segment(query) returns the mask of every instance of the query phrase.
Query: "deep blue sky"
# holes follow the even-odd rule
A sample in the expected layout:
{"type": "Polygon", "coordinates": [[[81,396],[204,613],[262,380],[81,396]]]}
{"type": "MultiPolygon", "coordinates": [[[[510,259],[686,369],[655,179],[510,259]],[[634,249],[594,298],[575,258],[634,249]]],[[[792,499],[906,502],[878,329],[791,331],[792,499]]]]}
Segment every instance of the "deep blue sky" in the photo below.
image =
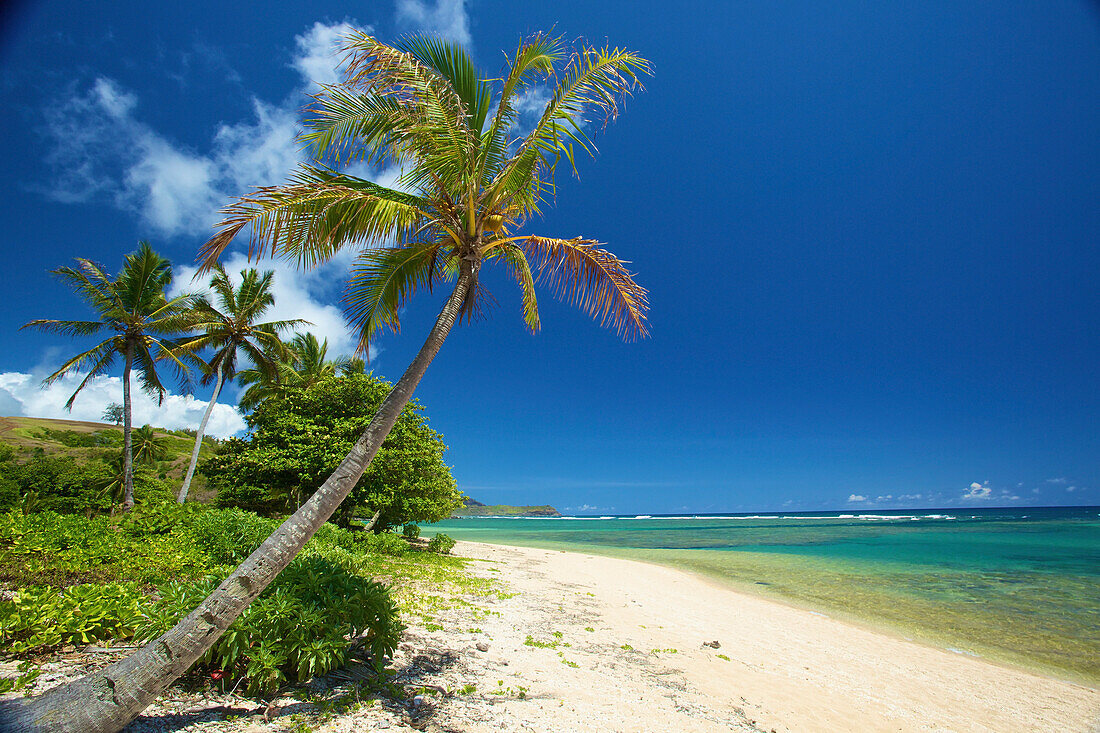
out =
{"type": "MultiPolygon", "coordinates": [[[[319,79],[326,62],[312,54],[340,22],[371,27],[384,40],[421,27],[468,38],[479,65],[493,73],[524,34],[543,29],[628,47],[653,60],[656,75],[598,139],[600,157],[579,162],[580,180],[561,172],[558,200],[531,232],[597,237],[627,261],[651,293],[651,339],[628,344],[547,295],[541,300],[543,331],[534,337],[523,329],[515,287],[496,275],[489,284],[499,303],[490,319],[454,332],[417,392],[447,443],[459,486],[485,503],[552,503],[564,510],[605,513],[1100,503],[1100,294],[1100,10],[1087,0],[1027,2],[604,2],[330,3],[154,3],[23,2],[5,11],[0,39],[0,146],[7,184],[2,198],[5,307],[0,332],[0,413],[53,413],[59,400],[29,394],[76,344],[17,328],[34,317],[82,318],[82,306],[47,271],[83,255],[115,269],[139,239],[148,239],[185,272],[225,197],[253,185],[278,183],[293,158],[292,127],[308,78],[319,79]]],[[[279,273],[295,291],[285,299],[341,346],[334,311],[341,271],[334,265],[316,276],[279,273]]],[[[395,379],[421,344],[441,295],[410,306],[401,334],[379,339],[375,371],[395,379]]],[[[94,413],[109,396],[107,383],[83,407],[94,413]]]]}

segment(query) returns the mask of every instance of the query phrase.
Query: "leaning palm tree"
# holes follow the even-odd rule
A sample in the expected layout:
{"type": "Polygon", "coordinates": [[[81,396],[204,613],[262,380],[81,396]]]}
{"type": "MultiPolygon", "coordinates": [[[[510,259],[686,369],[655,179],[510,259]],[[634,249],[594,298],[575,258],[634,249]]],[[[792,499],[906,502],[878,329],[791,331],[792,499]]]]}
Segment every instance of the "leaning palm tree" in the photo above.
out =
{"type": "Polygon", "coordinates": [[[168,299],[165,293],[173,278],[169,261],[154,252],[148,242],[143,241],[136,252],[127,256],[124,267],[117,278],[112,279],[101,266],[89,260],[77,258],[78,268],[62,267],[53,272],[76,291],[98,314],[100,320],[82,321],[39,319],[23,325],[69,336],[87,336],[109,331],[113,334],[90,349],[71,358],[43,381],[46,386],[66,375],[88,371],[64,407],[70,411],[77,396],[92,378],[110,371],[119,356],[123,358],[123,380],[124,486],[122,508],[127,510],[133,507],[132,425],[131,372],[136,365],[143,390],[158,397],[158,404],[163,402],[166,390],[157,371],[157,363],[164,360],[173,365],[182,381],[187,379],[188,369],[184,361],[188,357],[176,335],[190,328],[193,296],[186,294],[168,299]]]}
{"type": "Polygon", "coordinates": [[[17,712],[19,724],[65,730],[114,731],[128,723],[174,678],[188,669],[291,560],[337,508],[358,481],[457,319],[475,315],[485,296],[478,275],[484,263],[501,263],[520,285],[525,320],[532,332],[540,327],[534,283],[540,280],[625,336],[645,335],[646,291],[634,282],[624,263],[589,239],[567,239],[515,233],[535,214],[553,188],[553,170],[563,155],[572,163],[574,146],[592,152],[583,115],[590,110],[613,116],[650,65],[641,57],[622,50],[582,48],[571,53],[557,40],[541,34],[520,45],[495,90],[493,80],[480,77],[464,50],[439,40],[415,37],[390,47],[358,31],[347,38],[344,83],[322,88],[306,136],[319,159],[337,166],[351,161],[390,162],[403,172],[394,190],[328,167],[304,165],[288,185],[260,189],[229,206],[221,230],[200,252],[208,268],[244,228],[252,226],[252,255],[275,254],[313,267],[347,246],[361,251],[347,290],[348,316],[358,328],[361,350],[381,325],[397,329],[400,307],[412,293],[449,281],[452,288],[423,346],[347,456],[323,485],[199,606],[172,629],[120,663],[37,697],[17,712]],[[518,119],[517,97],[547,77],[554,84],[548,104],[530,132],[513,140],[518,119]],[[555,77],[555,66],[564,60],[564,69],[555,77]]]}
{"type": "Polygon", "coordinates": [[[283,346],[278,333],[306,322],[300,319],[255,323],[274,302],[272,293],[273,271],[260,274],[255,268],[241,271],[241,285],[236,289],[222,266],[214,265],[214,274],[209,284],[219,303],[216,308],[205,295],[198,298],[195,307],[196,321],[192,327],[201,334],[188,342],[190,350],[211,349],[215,350],[202,379],[203,384],[214,382],[213,392],[198,428],[188,468],[177,499],[180,504],[185,503],[197,464],[205,429],[224,382],[237,377],[238,351],[243,351],[259,373],[271,372],[276,367],[272,356],[282,352],[283,346]]]}

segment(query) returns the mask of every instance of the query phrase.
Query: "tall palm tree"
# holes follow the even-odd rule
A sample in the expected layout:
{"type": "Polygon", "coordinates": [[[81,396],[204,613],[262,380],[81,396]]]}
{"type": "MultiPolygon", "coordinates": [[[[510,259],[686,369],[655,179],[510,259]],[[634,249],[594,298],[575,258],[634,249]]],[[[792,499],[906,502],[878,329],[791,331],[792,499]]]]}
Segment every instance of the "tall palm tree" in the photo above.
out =
{"type": "Polygon", "coordinates": [[[534,287],[537,279],[625,336],[645,335],[646,291],[635,283],[623,263],[592,240],[511,234],[536,213],[553,186],[552,170],[563,155],[572,163],[574,145],[590,152],[594,149],[584,130],[584,113],[594,110],[613,117],[650,64],[627,50],[583,48],[571,53],[557,40],[541,34],[520,45],[500,81],[480,77],[465,50],[437,39],[413,37],[391,47],[356,31],[347,37],[344,82],[321,89],[306,135],[319,159],[338,165],[349,161],[390,162],[402,171],[397,190],[321,166],[303,165],[288,185],[261,189],[229,206],[220,232],[202,248],[201,257],[209,268],[242,229],[252,226],[252,255],[287,255],[310,267],[348,246],[361,249],[347,292],[348,314],[359,330],[361,350],[379,326],[398,327],[399,307],[415,292],[448,280],[454,285],[423,346],[347,456],[323,485],[195,610],[172,629],[120,663],[37,697],[18,711],[18,722],[26,727],[52,725],[63,730],[113,731],[125,725],[177,676],[185,671],[292,559],[351,491],[391,428],[455,322],[476,312],[484,296],[477,277],[484,262],[500,262],[520,285],[525,321],[532,331],[540,326],[534,287]],[[510,137],[518,119],[517,96],[547,77],[555,84],[548,104],[531,131],[516,140],[510,137]],[[555,65],[564,61],[566,67],[555,77],[555,65]]]}
{"type": "Polygon", "coordinates": [[[261,401],[274,394],[284,394],[286,390],[305,388],[324,378],[335,376],[344,360],[330,361],[327,357],[328,341],[319,342],[314,334],[308,333],[296,333],[289,343],[284,344],[281,358],[272,358],[273,369],[251,369],[241,372],[240,383],[248,387],[239,399],[240,408],[252,411],[261,401]]]}
{"type": "Polygon", "coordinates": [[[166,361],[174,367],[182,381],[188,378],[187,353],[177,335],[190,328],[193,296],[186,294],[167,299],[166,291],[173,278],[169,261],[154,252],[148,242],[142,241],[135,253],[127,255],[124,266],[117,278],[112,279],[99,264],[77,257],[78,268],[62,267],[53,272],[76,291],[98,314],[100,320],[82,321],[39,319],[23,325],[69,336],[87,336],[107,332],[113,333],[90,349],[71,358],[43,381],[46,386],[71,373],[88,371],[64,407],[70,411],[77,396],[93,377],[109,372],[120,355],[123,360],[123,380],[124,485],[122,508],[127,510],[133,507],[132,425],[131,372],[136,365],[142,389],[147,393],[157,395],[159,404],[163,402],[166,390],[157,371],[157,362],[166,361]]]}
{"type": "Polygon", "coordinates": [[[278,333],[306,322],[300,319],[255,323],[274,302],[272,293],[273,271],[267,271],[261,275],[256,269],[243,270],[241,285],[236,289],[223,268],[216,264],[213,268],[214,274],[209,284],[217,299],[217,308],[204,295],[198,298],[195,305],[196,321],[192,327],[201,334],[189,341],[188,346],[192,351],[209,348],[215,350],[202,379],[203,385],[214,381],[214,389],[197,431],[188,469],[178,495],[178,503],[185,503],[197,463],[202,441],[209,418],[225,381],[237,377],[238,350],[243,351],[258,372],[271,372],[275,367],[273,356],[282,352],[283,346],[278,333]]]}

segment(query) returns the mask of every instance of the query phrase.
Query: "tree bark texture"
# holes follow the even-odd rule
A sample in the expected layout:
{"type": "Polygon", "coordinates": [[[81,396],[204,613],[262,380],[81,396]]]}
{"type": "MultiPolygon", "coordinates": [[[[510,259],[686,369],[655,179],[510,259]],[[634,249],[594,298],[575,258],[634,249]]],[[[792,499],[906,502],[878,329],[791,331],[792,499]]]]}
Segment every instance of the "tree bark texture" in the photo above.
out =
{"type": "Polygon", "coordinates": [[[378,412],[342,462],[315,493],[193,611],[170,630],[133,654],[98,672],[53,689],[33,699],[5,703],[0,709],[0,731],[48,731],[79,733],[116,733],[133,720],[169,685],[205,653],[239,615],[292,560],[355,486],[401,413],[456,320],[473,278],[477,262],[463,268],[455,287],[418,354],[385,399],[378,412]]]}
{"type": "Polygon", "coordinates": [[[224,364],[219,362],[216,372],[216,381],[213,394],[208,405],[198,428],[189,466],[177,499],[178,503],[185,504],[189,489],[197,464],[203,438],[207,424],[222,387],[224,379],[223,368],[224,364]]]}
{"type": "Polygon", "coordinates": [[[126,344],[123,380],[124,418],[123,484],[123,498],[122,509],[127,512],[134,506],[133,487],[132,423],[131,375],[133,360],[133,344],[128,339],[126,344]]]}

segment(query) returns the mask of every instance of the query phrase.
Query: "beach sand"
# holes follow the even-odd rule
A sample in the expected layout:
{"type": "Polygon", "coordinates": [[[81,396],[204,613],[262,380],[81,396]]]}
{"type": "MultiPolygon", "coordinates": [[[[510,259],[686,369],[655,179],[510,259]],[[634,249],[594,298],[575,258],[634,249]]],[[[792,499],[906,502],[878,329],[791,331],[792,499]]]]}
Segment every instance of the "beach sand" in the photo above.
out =
{"type": "Polygon", "coordinates": [[[455,650],[455,683],[476,684],[477,692],[438,699],[426,729],[453,731],[789,731],[823,733],[830,731],[1100,731],[1100,694],[1097,690],[892,637],[809,611],[731,590],[698,576],[651,564],[585,554],[461,542],[454,553],[475,559],[474,572],[498,577],[506,590],[477,625],[480,631],[460,638],[444,630],[426,642],[455,650]],[[484,653],[476,650],[478,640],[489,647],[484,653]],[[703,646],[717,640],[719,648],[703,646]]]}

